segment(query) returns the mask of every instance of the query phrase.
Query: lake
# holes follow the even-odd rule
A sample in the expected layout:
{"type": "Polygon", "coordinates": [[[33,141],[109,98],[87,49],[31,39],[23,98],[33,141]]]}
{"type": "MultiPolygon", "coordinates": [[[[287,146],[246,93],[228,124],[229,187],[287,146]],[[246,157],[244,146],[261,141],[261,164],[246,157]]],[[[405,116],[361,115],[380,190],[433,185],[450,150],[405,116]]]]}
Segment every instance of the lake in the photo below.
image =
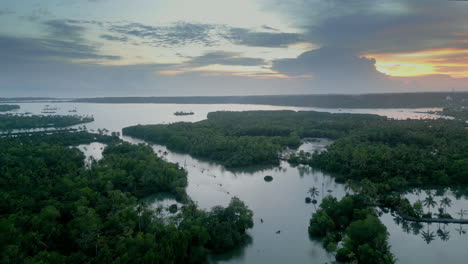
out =
{"type": "MultiPolygon", "coordinates": [[[[255,168],[233,171],[211,162],[200,160],[185,154],[168,151],[164,146],[152,145],[156,153],[171,162],[177,162],[188,171],[188,182],[187,193],[202,208],[210,208],[217,205],[226,206],[233,195],[239,197],[254,211],[254,226],[248,233],[251,239],[242,247],[227,254],[211,256],[210,260],[215,263],[331,263],[335,258],[323,249],[321,243],[310,239],[307,232],[309,220],[315,209],[313,205],[304,202],[308,189],[315,186],[319,191],[318,204],[323,196],[330,194],[339,198],[345,195],[344,185],[336,183],[330,175],[306,166],[293,167],[286,162],[281,162],[280,166],[255,168]],[[265,175],[271,175],[273,179],[270,183],[264,180],[265,175]],[[162,154],[167,150],[167,155],[162,154]]],[[[205,105],[147,104],[100,104],[78,103],[42,103],[20,103],[21,109],[15,113],[31,112],[38,115],[47,104],[57,108],[56,114],[94,115],[95,121],[85,125],[90,131],[105,128],[112,132],[120,132],[123,127],[140,124],[172,123],[180,121],[193,122],[205,119],[209,112],[218,111],[277,110],[310,110],[340,113],[373,113],[397,119],[416,118],[437,118],[437,116],[423,113],[434,109],[328,109],[255,105],[205,105]],[[181,116],[174,116],[175,111],[192,111],[195,115],[181,116]],[[77,112],[68,112],[75,108],[77,112]]],[[[435,224],[418,227],[412,229],[398,221],[389,212],[380,217],[389,230],[392,250],[401,263],[466,263],[466,248],[468,248],[468,236],[459,230],[459,225],[440,226],[443,232],[449,231],[449,240],[443,241],[438,234],[439,225],[435,224]],[[422,231],[435,234],[434,240],[427,244],[422,237],[422,231]],[[420,229],[417,234],[414,229],[420,229]]],[[[468,209],[467,197],[456,197],[451,191],[445,194],[452,199],[454,205],[448,210],[453,216],[458,209],[468,209]]],[[[322,150],[331,142],[324,140],[309,140],[299,148],[305,151],[322,150]]],[[[100,159],[102,144],[94,143],[87,145],[81,145],[80,149],[90,156],[100,159]]],[[[175,200],[165,197],[149,197],[155,206],[173,204],[175,200]]],[[[424,198],[425,192],[406,194],[412,202],[424,198]]],[[[123,136],[123,140],[138,143],[142,141],[123,136]]]]}

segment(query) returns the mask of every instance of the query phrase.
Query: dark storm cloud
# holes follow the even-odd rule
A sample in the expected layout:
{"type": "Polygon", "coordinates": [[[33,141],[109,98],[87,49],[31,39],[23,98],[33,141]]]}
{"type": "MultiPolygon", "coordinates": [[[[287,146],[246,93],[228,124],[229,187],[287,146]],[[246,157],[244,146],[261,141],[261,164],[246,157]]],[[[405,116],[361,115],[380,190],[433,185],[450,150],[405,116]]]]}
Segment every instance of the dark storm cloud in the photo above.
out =
{"type": "Polygon", "coordinates": [[[325,47],[316,50],[305,52],[298,57],[293,59],[282,59],[273,61],[272,69],[280,73],[291,76],[312,75],[314,79],[311,85],[322,88],[326,91],[338,91],[336,90],[347,91],[378,91],[384,88],[389,88],[395,84],[390,81],[386,75],[376,70],[375,65],[375,59],[360,57],[353,50],[331,47],[325,47]]]}
{"type": "Polygon", "coordinates": [[[325,46],[336,46],[349,47],[366,52],[400,52],[443,47],[450,45],[456,46],[454,32],[466,32],[468,20],[468,1],[412,0],[397,0],[393,1],[381,0],[358,0],[354,1],[334,0],[323,1],[319,0],[270,0],[262,2],[272,11],[280,10],[297,26],[303,29],[306,40],[325,46]]]}
{"type": "Polygon", "coordinates": [[[31,38],[25,38],[4,36],[0,36],[0,54],[3,60],[2,64],[21,63],[25,60],[39,60],[60,59],[64,60],[73,59],[99,59],[116,60],[121,58],[119,56],[99,55],[95,47],[75,42],[71,42],[59,40],[31,38]]]}
{"type": "Polygon", "coordinates": [[[189,61],[187,64],[191,66],[201,66],[217,64],[224,65],[232,65],[251,66],[255,66],[264,65],[266,62],[262,59],[256,58],[252,58],[240,57],[240,53],[232,52],[228,52],[219,51],[215,52],[205,53],[204,55],[196,57],[189,61]]]}
{"type": "Polygon", "coordinates": [[[322,74],[320,73],[328,74],[330,73],[335,74],[339,73],[352,74],[366,74],[370,73],[373,74],[377,72],[375,68],[375,60],[357,56],[352,50],[328,47],[318,49],[306,52],[296,58],[290,59],[281,59],[273,61],[273,69],[282,73],[293,76],[312,74],[322,74]]]}

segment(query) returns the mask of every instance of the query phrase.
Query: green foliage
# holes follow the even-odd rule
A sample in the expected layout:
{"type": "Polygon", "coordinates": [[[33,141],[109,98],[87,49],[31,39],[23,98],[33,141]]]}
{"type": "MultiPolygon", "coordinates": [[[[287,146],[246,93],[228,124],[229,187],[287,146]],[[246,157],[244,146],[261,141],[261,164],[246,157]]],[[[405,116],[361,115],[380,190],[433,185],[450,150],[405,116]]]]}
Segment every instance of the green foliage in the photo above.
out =
{"type": "Polygon", "coordinates": [[[10,134],[4,135],[4,138],[9,140],[11,142],[20,142],[24,144],[48,144],[66,146],[74,146],[82,144],[88,144],[94,142],[98,142],[110,144],[119,140],[119,138],[115,135],[111,136],[100,134],[90,133],[85,131],[63,130],[64,131],[59,131],[49,132],[41,131],[29,133],[21,133],[12,135],[10,134]]]}
{"type": "Polygon", "coordinates": [[[34,115],[30,116],[20,115],[4,114],[0,116],[0,130],[21,129],[45,128],[54,127],[66,127],[79,124],[86,123],[94,121],[93,117],[82,116],[72,115],[63,116],[57,115],[50,115],[46,116],[42,115],[34,115]]]}
{"type": "Polygon", "coordinates": [[[0,112],[4,112],[20,109],[20,106],[18,105],[0,105],[0,112]]]}
{"type": "Polygon", "coordinates": [[[59,135],[44,136],[44,140],[12,137],[0,138],[0,263],[136,263],[197,263],[204,263],[209,249],[223,250],[238,245],[246,229],[252,227],[252,213],[239,199],[233,199],[226,209],[218,207],[209,212],[200,210],[192,203],[187,204],[173,217],[167,218],[139,203],[137,198],[151,192],[181,192],[185,195],[186,173],[174,164],[167,163],[156,156],[148,146],[136,145],[110,140],[101,161],[94,163],[89,170],[84,165],[84,156],[78,149],[65,146],[66,142],[75,142],[88,138],[85,134],[67,136],[63,133],[55,145],[52,139],[58,139],[59,135]],[[224,236],[231,237],[232,243],[217,244],[224,236]],[[218,224],[226,228],[213,228],[218,224]]]}
{"type": "Polygon", "coordinates": [[[185,188],[187,184],[186,171],[179,167],[175,164],[166,162],[156,156],[151,148],[146,145],[135,145],[125,142],[119,142],[121,143],[109,145],[103,152],[105,159],[100,160],[97,165],[92,168],[92,172],[97,176],[92,179],[91,184],[97,189],[105,191],[109,184],[122,191],[130,193],[138,198],[144,197],[154,193],[163,192],[173,193],[180,199],[185,199],[185,192],[181,193],[178,190],[185,188]]]}
{"type": "Polygon", "coordinates": [[[234,196],[231,201],[228,207],[224,208],[219,206],[212,208],[211,212],[208,213],[208,217],[207,228],[210,235],[210,240],[207,246],[215,252],[223,252],[233,248],[240,244],[244,240],[246,235],[245,232],[248,229],[253,227],[253,212],[247,208],[243,202],[234,196]]]}
{"type": "Polygon", "coordinates": [[[389,250],[389,246],[387,241],[388,237],[387,229],[375,215],[368,215],[365,219],[352,222],[346,230],[346,236],[344,240],[344,248],[346,248],[353,253],[358,263],[378,264],[385,263],[391,263],[390,260],[393,261],[393,256],[389,250]]]}
{"type": "Polygon", "coordinates": [[[343,239],[343,246],[337,250],[336,256],[336,260],[341,262],[374,263],[391,263],[389,261],[394,259],[390,251],[387,240],[388,236],[386,228],[377,217],[373,208],[367,203],[365,197],[361,194],[356,195],[348,195],[339,201],[335,198],[330,196],[325,197],[316,213],[312,217],[310,221],[309,234],[316,237],[323,237],[323,243],[325,248],[330,251],[336,250],[338,242],[343,239]]]}
{"type": "Polygon", "coordinates": [[[335,198],[331,196],[328,196],[323,199],[316,213],[314,213],[310,221],[309,228],[309,235],[317,237],[323,237],[330,233],[330,232],[343,231],[352,221],[366,217],[369,212],[365,202],[361,196],[355,195],[354,196],[348,195],[339,201],[335,198]]]}
{"type": "Polygon", "coordinates": [[[444,108],[441,114],[444,115],[454,117],[454,118],[466,121],[468,121],[468,108],[464,107],[453,107],[449,108],[444,108]]]}
{"type": "Polygon", "coordinates": [[[152,142],[165,145],[172,150],[186,152],[193,155],[217,161],[228,167],[239,167],[252,165],[275,164],[279,163],[279,153],[287,147],[294,148],[299,147],[301,138],[312,137],[322,137],[337,138],[371,120],[378,120],[383,118],[373,115],[332,114],[308,111],[304,112],[282,111],[248,111],[244,112],[219,112],[209,113],[207,120],[194,123],[177,123],[166,125],[149,125],[128,127],[123,129],[123,134],[152,142]]]}
{"type": "Polygon", "coordinates": [[[348,135],[339,139],[324,152],[315,154],[310,157],[300,156],[293,157],[295,162],[308,164],[332,172],[339,174],[346,178],[355,180],[368,179],[375,183],[382,183],[386,185],[387,191],[394,190],[400,190],[406,187],[433,184],[445,185],[450,184],[468,184],[468,131],[462,122],[447,120],[387,120],[373,122],[364,127],[354,130],[348,135]]]}

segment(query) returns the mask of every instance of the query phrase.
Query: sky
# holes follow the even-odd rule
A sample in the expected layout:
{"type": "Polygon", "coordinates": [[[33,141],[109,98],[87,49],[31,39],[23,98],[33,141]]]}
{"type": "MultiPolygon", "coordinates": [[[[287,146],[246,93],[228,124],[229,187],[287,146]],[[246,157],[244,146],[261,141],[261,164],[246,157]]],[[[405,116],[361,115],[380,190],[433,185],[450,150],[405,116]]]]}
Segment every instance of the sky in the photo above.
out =
{"type": "Polygon", "coordinates": [[[73,97],[132,96],[203,96],[226,95],[312,94],[349,94],[436,91],[468,91],[468,1],[431,0],[161,0],[0,0],[0,97],[33,96],[73,97]]]}

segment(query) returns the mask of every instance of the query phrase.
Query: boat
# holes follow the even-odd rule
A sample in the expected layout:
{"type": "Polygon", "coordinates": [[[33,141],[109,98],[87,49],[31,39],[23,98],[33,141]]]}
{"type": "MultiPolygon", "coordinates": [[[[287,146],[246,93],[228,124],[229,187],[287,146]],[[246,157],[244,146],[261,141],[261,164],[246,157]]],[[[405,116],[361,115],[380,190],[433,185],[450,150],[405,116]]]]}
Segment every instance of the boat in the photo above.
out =
{"type": "Polygon", "coordinates": [[[174,113],[174,115],[179,116],[190,115],[194,115],[194,112],[190,111],[191,112],[178,111],[174,113]]]}

